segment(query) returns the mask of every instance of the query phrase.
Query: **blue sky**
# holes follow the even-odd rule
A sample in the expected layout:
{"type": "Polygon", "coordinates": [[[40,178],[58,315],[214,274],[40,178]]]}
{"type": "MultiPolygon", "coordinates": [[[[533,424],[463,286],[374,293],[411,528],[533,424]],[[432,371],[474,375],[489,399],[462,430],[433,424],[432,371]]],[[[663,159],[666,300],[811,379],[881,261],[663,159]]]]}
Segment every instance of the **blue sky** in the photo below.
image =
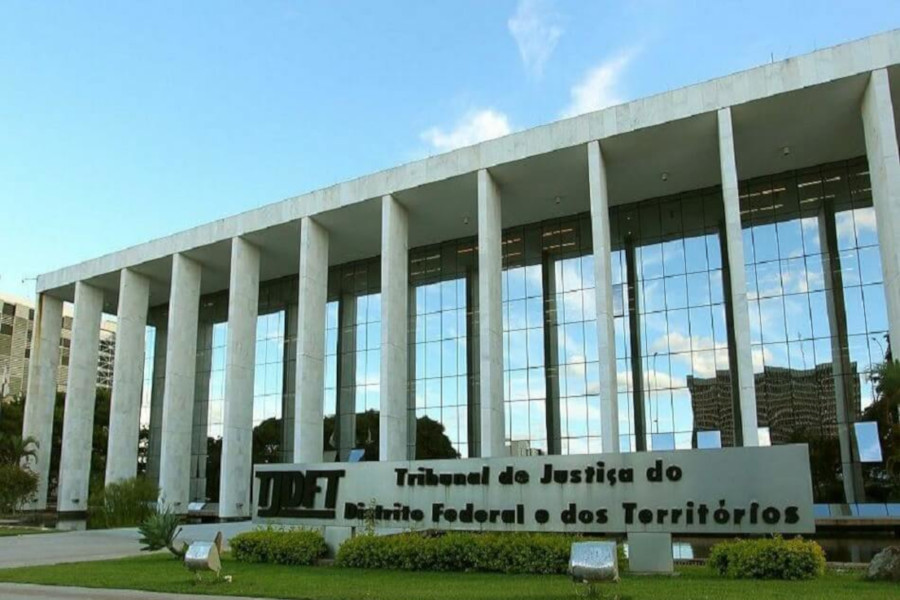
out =
{"type": "Polygon", "coordinates": [[[483,139],[673,88],[897,27],[900,22],[900,2],[671,1],[575,2],[540,0],[357,2],[323,1],[95,3],[0,0],[0,217],[4,238],[0,262],[0,291],[32,297],[35,275],[332,183],[483,139]]]}

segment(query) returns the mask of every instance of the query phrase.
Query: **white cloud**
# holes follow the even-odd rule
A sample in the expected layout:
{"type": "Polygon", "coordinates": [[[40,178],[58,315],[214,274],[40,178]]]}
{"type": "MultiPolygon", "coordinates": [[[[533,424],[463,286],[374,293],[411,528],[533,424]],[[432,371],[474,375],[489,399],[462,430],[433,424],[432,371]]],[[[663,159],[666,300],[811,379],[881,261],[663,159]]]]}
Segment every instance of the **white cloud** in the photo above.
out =
{"type": "Polygon", "coordinates": [[[635,53],[633,50],[617,54],[587,71],[582,79],[570,89],[570,103],[562,112],[562,117],[567,118],[594,111],[622,103],[625,99],[621,87],[621,79],[624,72],[630,63],[635,53]]]}
{"type": "Polygon", "coordinates": [[[512,130],[507,115],[491,108],[470,111],[459,120],[452,129],[446,130],[440,127],[432,127],[421,133],[420,138],[438,152],[445,152],[509,134],[512,130]]]}
{"type": "Polygon", "coordinates": [[[516,42],[525,68],[528,73],[537,78],[542,76],[544,67],[552,54],[563,32],[562,28],[559,24],[559,17],[551,10],[550,3],[546,0],[520,0],[515,13],[508,21],[508,30],[516,42]]]}

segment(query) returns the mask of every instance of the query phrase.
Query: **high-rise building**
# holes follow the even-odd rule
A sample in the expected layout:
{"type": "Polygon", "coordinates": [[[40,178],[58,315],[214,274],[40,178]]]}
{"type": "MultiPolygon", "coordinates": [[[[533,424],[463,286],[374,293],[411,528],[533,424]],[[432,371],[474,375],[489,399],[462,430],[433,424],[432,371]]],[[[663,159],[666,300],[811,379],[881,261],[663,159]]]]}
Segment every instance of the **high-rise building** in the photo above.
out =
{"type": "MultiPolygon", "coordinates": [[[[0,398],[23,395],[27,389],[34,325],[35,311],[32,302],[12,296],[0,294],[0,398]]],[[[116,323],[114,319],[102,319],[98,351],[97,387],[111,389],[114,363],[115,335],[116,323]]],[[[56,391],[65,392],[67,383],[73,319],[71,310],[62,316],[60,338],[59,366],[56,378],[56,391]]]]}

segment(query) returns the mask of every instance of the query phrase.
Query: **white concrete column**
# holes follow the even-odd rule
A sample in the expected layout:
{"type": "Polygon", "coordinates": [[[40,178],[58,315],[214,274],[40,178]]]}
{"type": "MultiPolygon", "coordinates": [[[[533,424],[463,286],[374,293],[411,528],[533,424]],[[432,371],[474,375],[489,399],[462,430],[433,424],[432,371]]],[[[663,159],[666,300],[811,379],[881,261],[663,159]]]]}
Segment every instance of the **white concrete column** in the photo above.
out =
{"type": "Polygon", "coordinates": [[[149,279],[127,268],[121,271],[117,318],[114,372],[110,412],[109,437],[105,479],[106,485],[136,476],[145,350],[145,341],[149,296],[149,279]]]}
{"type": "Polygon", "coordinates": [[[64,414],[57,512],[62,513],[85,513],[87,508],[93,436],[93,421],[96,398],[96,391],[100,330],[103,301],[103,292],[90,284],[78,281],[75,288],[73,326],[64,414]]]}
{"type": "Polygon", "coordinates": [[[592,234],[594,257],[596,312],[600,368],[599,383],[602,447],[604,453],[619,453],[619,435],[615,340],[611,265],[611,251],[608,190],[605,163],[601,147],[598,141],[588,143],[588,160],[592,234]]]}
{"type": "Polygon", "coordinates": [[[382,197],[381,304],[380,426],[379,447],[380,461],[406,460],[408,452],[408,402],[407,397],[408,327],[408,217],[406,209],[392,195],[382,197]]]}
{"type": "Polygon", "coordinates": [[[502,305],[501,293],[502,249],[501,197],[499,188],[487,169],[480,169],[478,174],[478,272],[479,306],[480,383],[481,457],[506,456],[503,385],[502,305]]]}
{"type": "Polygon", "coordinates": [[[897,237],[900,233],[900,158],[888,74],[884,68],[872,72],[862,102],[862,114],[873,201],[877,222],[880,253],[883,271],[890,340],[895,358],[900,350],[900,241],[897,237]]]}
{"type": "Polygon", "coordinates": [[[297,340],[294,449],[294,462],[321,462],[323,455],[324,372],[324,358],[328,263],[328,232],[318,223],[307,216],[301,222],[297,340]]]}
{"type": "Polygon", "coordinates": [[[190,483],[191,447],[195,385],[200,290],[202,269],[199,263],[180,253],[173,255],[172,275],[168,317],[160,461],[160,503],[178,514],[185,514],[188,508],[190,483]]]}
{"type": "Polygon", "coordinates": [[[758,446],[758,431],[754,373],[752,356],[743,241],[738,183],[730,107],[718,110],[718,126],[719,150],[726,233],[726,243],[729,266],[731,295],[731,306],[733,317],[736,364],[730,365],[732,376],[737,375],[740,393],[740,415],[743,446],[758,446]]]}
{"type": "Polygon", "coordinates": [[[224,421],[220,482],[219,518],[238,518],[250,516],[250,489],[252,473],[252,440],[256,335],[258,311],[260,254],[259,248],[236,236],[232,241],[225,376],[224,421]]]}
{"type": "Polygon", "coordinates": [[[53,421],[57,387],[57,381],[60,352],[59,347],[61,334],[63,301],[44,294],[38,294],[37,307],[31,347],[28,382],[22,434],[23,438],[32,437],[37,441],[36,458],[28,463],[29,468],[38,475],[38,487],[36,500],[28,505],[28,509],[39,510],[45,509],[47,504],[48,482],[53,430],[53,421]]]}

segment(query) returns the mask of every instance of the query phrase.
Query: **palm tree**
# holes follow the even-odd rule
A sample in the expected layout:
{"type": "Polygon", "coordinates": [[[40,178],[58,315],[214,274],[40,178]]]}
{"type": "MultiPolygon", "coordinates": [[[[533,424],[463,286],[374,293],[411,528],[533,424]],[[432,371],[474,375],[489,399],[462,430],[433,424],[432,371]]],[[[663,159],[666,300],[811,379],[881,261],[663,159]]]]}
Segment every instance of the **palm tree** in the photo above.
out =
{"type": "Polygon", "coordinates": [[[39,443],[34,437],[30,436],[24,438],[17,435],[0,433],[0,464],[13,465],[21,465],[26,466],[31,459],[37,459],[37,450],[39,447],[39,443]]]}

